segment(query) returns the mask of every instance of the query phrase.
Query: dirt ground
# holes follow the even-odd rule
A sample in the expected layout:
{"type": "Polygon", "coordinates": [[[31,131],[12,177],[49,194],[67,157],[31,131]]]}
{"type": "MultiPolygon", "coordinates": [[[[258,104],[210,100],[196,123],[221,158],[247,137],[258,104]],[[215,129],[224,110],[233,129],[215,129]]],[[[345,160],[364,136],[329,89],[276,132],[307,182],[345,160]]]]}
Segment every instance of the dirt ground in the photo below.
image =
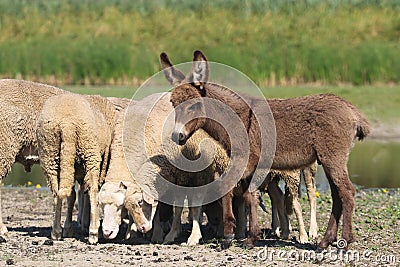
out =
{"type": "MultiPolygon", "coordinates": [[[[45,189],[40,190],[28,188],[3,188],[3,218],[9,230],[7,241],[0,240],[0,266],[12,265],[17,266],[168,266],[300,266],[306,265],[339,266],[347,265],[355,266],[387,265],[400,266],[400,190],[357,190],[356,199],[357,206],[354,217],[354,226],[357,242],[351,245],[348,252],[338,254],[335,247],[320,253],[315,253],[315,244],[300,244],[295,240],[298,234],[296,221],[292,216],[291,221],[293,230],[289,240],[280,240],[268,234],[270,223],[270,215],[260,210],[259,215],[259,220],[264,232],[262,240],[258,241],[254,249],[244,249],[238,241],[229,250],[221,250],[218,241],[214,239],[203,240],[201,245],[194,247],[188,247],[179,243],[172,245],[158,245],[150,244],[144,239],[125,241],[121,239],[111,242],[100,239],[100,243],[96,245],[89,245],[86,238],[76,229],[74,238],[51,242],[49,238],[52,224],[52,199],[49,191],[45,189]]],[[[331,204],[329,193],[324,193],[318,198],[317,207],[320,239],[325,229],[329,215],[331,204]]],[[[309,211],[305,195],[301,200],[304,211],[305,221],[308,228],[309,211]]],[[[189,225],[184,225],[182,241],[187,238],[189,225]]],[[[269,204],[268,198],[264,197],[267,208],[269,204]]]]}

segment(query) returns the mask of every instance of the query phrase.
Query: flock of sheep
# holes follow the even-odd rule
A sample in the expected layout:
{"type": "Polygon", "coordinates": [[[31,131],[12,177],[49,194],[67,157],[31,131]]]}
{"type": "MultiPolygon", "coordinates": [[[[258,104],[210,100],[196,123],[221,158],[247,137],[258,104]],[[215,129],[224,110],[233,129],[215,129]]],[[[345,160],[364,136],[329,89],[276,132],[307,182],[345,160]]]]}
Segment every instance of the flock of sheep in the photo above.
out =
{"type": "MultiPolygon", "coordinates": [[[[153,94],[139,101],[71,93],[52,86],[21,80],[2,79],[0,83],[0,100],[2,107],[0,114],[0,124],[2,131],[0,138],[0,179],[5,177],[15,162],[23,164],[26,171],[30,171],[31,165],[40,163],[54,198],[54,217],[51,238],[56,240],[73,235],[72,213],[76,199],[75,183],[78,182],[78,222],[82,230],[88,234],[90,244],[97,244],[100,225],[100,212],[103,216],[101,228],[103,237],[109,239],[115,238],[125,217],[129,217],[129,223],[125,238],[134,238],[138,232],[145,233],[152,231],[151,242],[168,244],[173,242],[180,235],[182,207],[185,199],[181,196],[170,195],[175,204],[173,209],[170,205],[158,201],[160,194],[167,194],[159,183],[159,176],[174,184],[187,187],[203,186],[222,176],[230,165],[230,154],[226,146],[206,130],[198,129],[181,145],[164,146],[162,128],[167,118],[174,110],[171,100],[171,93],[153,94]],[[194,161],[201,157],[211,164],[199,172],[184,171],[171,163],[171,159],[177,159],[182,155],[194,161]],[[66,198],[68,206],[64,227],[61,226],[61,206],[66,198]],[[199,145],[205,138],[213,141],[209,143],[199,145]],[[141,150],[144,141],[147,151],[141,150]],[[149,106],[153,106],[150,113],[146,112],[149,106]],[[141,125],[146,125],[143,132],[141,125]]],[[[299,225],[299,242],[303,243],[318,237],[314,178],[317,164],[322,159],[317,157],[298,168],[273,168],[259,189],[270,194],[272,206],[272,230],[284,238],[288,238],[290,226],[287,215],[294,211],[299,225]],[[311,210],[309,235],[305,230],[300,203],[298,197],[301,172],[304,176],[311,210]],[[286,190],[284,195],[278,185],[280,179],[285,180],[286,190]]],[[[197,245],[202,237],[200,226],[204,211],[216,237],[227,237],[226,225],[227,221],[224,203],[218,200],[202,206],[190,204],[201,202],[202,197],[195,194],[186,196],[189,203],[192,228],[187,245],[197,245]]],[[[247,189],[244,183],[239,182],[232,192],[233,209],[236,220],[234,226],[236,239],[245,238],[249,226],[247,220],[251,208],[244,194],[247,189]]],[[[5,237],[8,231],[2,221],[0,204],[0,235],[5,237]]],[[[161,57],[166,78],[171,82],[167,66],[161,57]]],[[[361,130],[355,127],[352,139],[356,137],[355,133],[361,130]]],[[[369,129],[363,128],[366,135],[369,129]]]]}

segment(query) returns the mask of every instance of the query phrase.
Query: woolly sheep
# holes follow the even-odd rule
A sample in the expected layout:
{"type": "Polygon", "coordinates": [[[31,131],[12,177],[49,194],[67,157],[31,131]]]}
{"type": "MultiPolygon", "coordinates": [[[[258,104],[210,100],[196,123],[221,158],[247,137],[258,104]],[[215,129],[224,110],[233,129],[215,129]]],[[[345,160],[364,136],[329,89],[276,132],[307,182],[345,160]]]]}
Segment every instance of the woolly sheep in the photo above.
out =
{"type": "MultiPolygon", "coordinates": [[[[316,219],[316,190],[314,178],[317,170],[317,163],[315,163],[306,168],[299,170],[300,169],[283,171],[279,170],[271,170],[269,174],[268,174],[271,178],[266,179],[260,187],[261,191],[265,191],[266,182],[272,180],[272,183],[277,183],[281,178],[285,183],[285,192],[284,205],[286,209],[285,220],[294,210],[299,226],[299,242],[304,243],[308,241],[308,236],[305,229],[301,206],[299,200],[298,195],[300,183],[300,174],[303,173],[305,182],[310,205],[310,222],[309,235],[312,240],[316,239],[318,234],[318,227],[316,219]]],[[[273,232],[279,235],[279,220],[277,214],[276,204],[272,202],[272,232],[273,232]]],[[[289,234],[287,231],[283,231],[280,237],[287,238],[289,234]]]]}
{"type": "MultiPolygon", "coordinates": [[[[111,132],[114,126],[115,118],[115,107],[105,98],[98,96],[83,96],[75,94],[62,94],[48,99],[44,105],[37,124],[37,136],[40,160],[41,166],[47,179],[49,186],[53,192],[55,209],[54,222],[51,237],[57,240],[61,238],[61,204],[63,199],[71,196],[75,182],[75,164],[84,166],[85,172],[83,180],[84,190],[89,191],[90,211],[89,244],[97,243],[98,239],[99,216],[97,205],[97,191],[104,178],[109,156],[109,149],[111,141],[111,132]]],[[[66,223],[66,232],[70,233],[71,225],[66,223]]]]}
{"type": "Polygon", "coordinates": [[[152,198],[147,198],[133,178],[129,170],[124,157],[122,138],[123,125],[125,113],[124,110],[118,114],[113,134],[113,138],[111,146],[111,158],[105,181],[100,190],[98,200],[104,216],[102,226],[103,236],[108,239],[113,239],[117,236],[124,212],[126,212],[125,205],[129,207],[130,213],[130,220],[126,235],[127,240],[136,228],[142,232],[148,232],[152,227],[152,221],[155,212],[154,201],[152,198]]]}
{"type": "MultiPolygon", "coordinates": [[[[0,101],[2,104],[2,108],[0,112],[0,126],[2,130],[0,137],[0,186],[2,180],[8,173],[15,162],[20,162],[28,173],[31,169],[31,165],[39,163],[39,159],[37,147],[36,130],[37,120],[42,109],[44,102],[49,98],[53,96],[63,94],[68,92],[58,88],[44,84],[21,80],[7,79],[0,79],[0,101]]],[[[123,108],[130,102],[125,99],[110,98],[116,110],[123,108]]],[[[7,229],[2,220],[1,207],[1,188],[0,190],[0,236],[5,236],[7,233],[7,229]]]]}
{"type": "MultiPolygon", "coordinates": [[[[26,171],[30,171],[31,165],[35,164],[39,162],[37,151],[36,132],[36,123],[39,113],[42,108],[43,104],[49,97],[60,94],[65,93],[63,90],[43,84],[19,80],[3,79],[0,82],[0,100],[2,107],[0,114],[0,127],[2,132],[0,136],[0,186],[2,180],[8,173],[15,162],[19,162],[24,165],[26,171]]],[[[0,191],[0,236],[7,234],[7,229],[2,220],[1,207],[1,188],[0,191]]]]}

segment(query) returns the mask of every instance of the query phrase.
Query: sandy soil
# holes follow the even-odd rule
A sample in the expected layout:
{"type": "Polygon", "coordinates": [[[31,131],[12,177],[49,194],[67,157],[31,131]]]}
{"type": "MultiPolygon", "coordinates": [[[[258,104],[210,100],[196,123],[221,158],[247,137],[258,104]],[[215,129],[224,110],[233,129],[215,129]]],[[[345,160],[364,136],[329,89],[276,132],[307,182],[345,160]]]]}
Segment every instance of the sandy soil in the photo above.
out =
{"type": "MultiPolygon", "coordinates": [[[[292,216],[291,220],[293,229],[290,240],[280,240],[269,235],[270,215],[259,210],[259,221],[264,230],[264,236],[252,250],[241,247],[240,241],[227,250],[221,250],[217,239],[203,240],[203,244],[193,247],[188,247],[181,244],[167,245],[154,245],[141,238],[127,242],[119,239],[111,243],[101,239],[98,245],[89,245],[86,238],[76,229],[75,237],[53,242],[48,239],[50,235],[52,220],[52,199],[49,191],[23,188],[3,188],[3,217],[9,230],[8,241],[0,240],[0,266],[12,265],[17,266],[142,266],[295,266],[307,265],[338,266],[347,265],[366,266],[383,264],[400,265],[400,190],[358,190],[356,197],[357,206],[354,217],[357,242],[350,247],[350,253],[344,254],[338,254],[335,247],[322,253],[315,253],[313,244],[300,244],[296,242],[297,230],[297,224],[292,216]]],[[[319,239],[324,232],[328,219],[331,203],[329,194],[322,194],[317,203],[318,207],[319,239]]],[[[309,215],[306,196],[301,199],[307,227],[309,215]]],[[[188,225],[184,225],[182,241],[188,236],[188,225]]],[[[266,206],[270,202],[265,198],[266,206]]]]}

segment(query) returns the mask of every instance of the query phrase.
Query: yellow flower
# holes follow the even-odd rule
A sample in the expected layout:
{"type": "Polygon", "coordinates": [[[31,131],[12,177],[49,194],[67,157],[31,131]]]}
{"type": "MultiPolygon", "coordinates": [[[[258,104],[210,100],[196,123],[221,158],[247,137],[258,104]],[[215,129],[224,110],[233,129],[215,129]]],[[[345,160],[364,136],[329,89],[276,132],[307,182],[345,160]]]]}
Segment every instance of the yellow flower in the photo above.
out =
{"type": "Polygon", "coordinates": [[[318,199],[320,196],[320,194],[317,190],[315,194],[318,199]]]}
{"type": "Polygon", "coordinates": [[[31,186],[32,184],[31,180],[30,182],[29,180],[27,183],[27,186],[31,186]]]}
{"type": "Polygon", "coordinates": [[[40,184],[36,184],[36,188],[39,189],[41,188],[41,185],[40,184]]]}
{"type": "Polygon", "coordinates": [[[382,191],[383,193],[387,193],[388,192],[387,189],[383,188],[382,191]]]}

